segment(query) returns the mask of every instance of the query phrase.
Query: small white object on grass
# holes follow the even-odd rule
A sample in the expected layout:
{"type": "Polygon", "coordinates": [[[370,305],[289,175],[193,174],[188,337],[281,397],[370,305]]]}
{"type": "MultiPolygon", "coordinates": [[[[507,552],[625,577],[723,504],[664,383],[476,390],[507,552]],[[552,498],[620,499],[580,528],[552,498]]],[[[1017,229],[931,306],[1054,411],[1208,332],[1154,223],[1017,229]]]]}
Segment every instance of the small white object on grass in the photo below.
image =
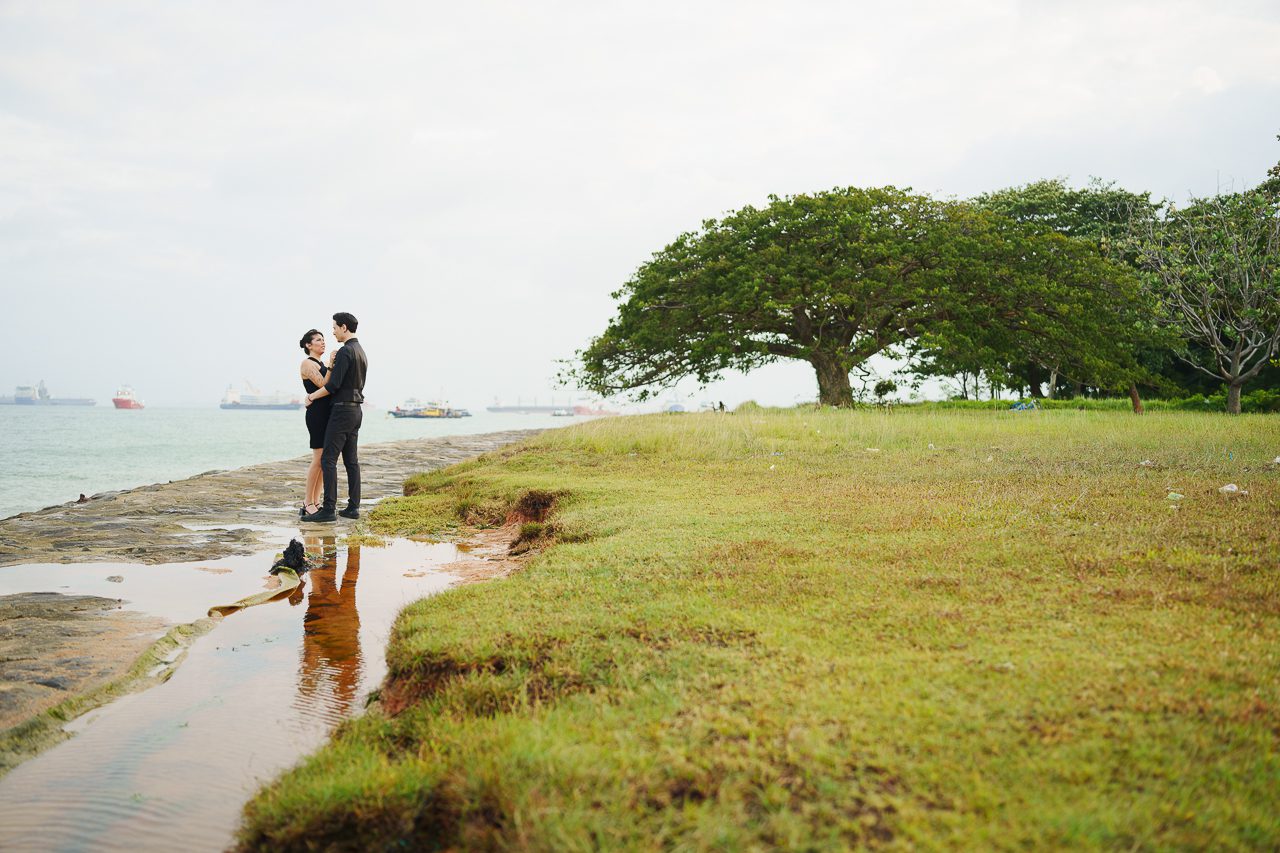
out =
{"type": "Polygon", "coordinates": [[[1148,468],[1155,467],[1155,463],[1151,460],[1145,459],[1139,463],[1139,467],[1146,467],[1148,468]]]}
{"type": "Polygon", "coordinates": [[[1181,494],[1174,491],[1170,491],[1167,496],[1167,499],[1173,501],[1179,501],[1183,499],[1184,495],[1181,494]]]}
{"type": "Polygon", "coordinates": [[[1219,488],[1219,492],[1227,496],[1247,496],[1249,491],[1241,489],[1237,484],[1229,483],[1219,488]]]}
{"type": "MultiPolygon", "coordinates": [[[[936,449],[934,444],[930,442],[927,446],[928,449],[932,450],[936,449]]],[[[1280,457],[1278,457],[1278,463],[1280,463],[1280,457]]]]}

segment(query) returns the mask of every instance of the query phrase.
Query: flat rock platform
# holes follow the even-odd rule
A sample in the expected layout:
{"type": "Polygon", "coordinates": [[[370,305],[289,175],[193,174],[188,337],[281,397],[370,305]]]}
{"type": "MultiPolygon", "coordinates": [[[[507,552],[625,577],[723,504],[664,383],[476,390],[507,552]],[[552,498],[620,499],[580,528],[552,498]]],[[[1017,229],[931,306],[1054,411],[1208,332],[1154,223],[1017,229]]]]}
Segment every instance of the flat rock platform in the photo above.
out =
{"type": "MultiPolygon", "coordinates": [[[[0,566],[35,563],[127,562],[153,564],[202,560],[252,553],[263,549],[259,528],[277,528],[296,525],[310,459],[309,455],[231,470],[209,472],[186,479],[96,495],[84,503],[68,503],[0,520],[0,566]]],[[[360,448],[363,499],[368,502],[402,493],[403,480],[414,473],[441,468],[538,434],[539,430],[519,430],[483,434],[407,440],[366,445],[360,448]]],[[[340,508],[345,502],[345,475],[339,463],[340,508]]],[[[346,531],[355,523],[339,518],[338,531],[346,531]]]]}

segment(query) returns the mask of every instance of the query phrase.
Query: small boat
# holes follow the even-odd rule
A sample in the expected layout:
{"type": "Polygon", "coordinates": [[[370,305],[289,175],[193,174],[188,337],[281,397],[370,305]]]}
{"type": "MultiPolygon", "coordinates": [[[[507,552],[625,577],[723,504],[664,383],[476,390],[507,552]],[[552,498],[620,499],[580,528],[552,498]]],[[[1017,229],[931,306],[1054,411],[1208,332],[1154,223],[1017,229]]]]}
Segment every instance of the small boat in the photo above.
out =
{"type": "Polygon", "coordinates": [[[390,416],[397,418],[457,418],[471,416],[465,409],[457,409],[434,402],[424,403],[416,399],[410,398],[403,405],[389,411],[390,416]]]}
{"type": "Polygon", "coordinates": [[[115,396],[111,399],[116,409],[143,409],[144,405],[142,401],[137,398],[133,389],[129,385],[124,385],[117,390],[115,396]]]}
{"type": "Polygon", "coordinates": [[[551,414],[555,417],[573,417],[575,413],[572,410],[564,408],[555,409],[551,414]]]}

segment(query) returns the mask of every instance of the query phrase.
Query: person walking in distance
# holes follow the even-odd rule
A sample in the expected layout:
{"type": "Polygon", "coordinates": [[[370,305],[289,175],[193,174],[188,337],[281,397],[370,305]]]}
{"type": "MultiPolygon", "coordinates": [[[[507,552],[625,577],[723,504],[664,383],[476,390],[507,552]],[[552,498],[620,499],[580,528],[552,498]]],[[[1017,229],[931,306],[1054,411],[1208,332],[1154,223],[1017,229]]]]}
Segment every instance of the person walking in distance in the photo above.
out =
{"type": "Polygon", "coordinates": [[[338,514],[350,519],[359,518],[360,490],[360,470],[357,453],[358,435],[362,420],[363,391],[367,369],[366,355],[355,335],[358,323],[357,318],[346,312],[333,314],[333,336],[343,346],[336,354],[324,386],[306,396],[307,407],[317,400],[330,395],[334,400],[325,433],[321,464],[324,489],[322,506],[316,511],[302,517],[303,522],[334,522],[338,514]],[[349,499],[346,508],[335,514],[337,499],[337,459],[340,454],[346,469],[349,499]]]}

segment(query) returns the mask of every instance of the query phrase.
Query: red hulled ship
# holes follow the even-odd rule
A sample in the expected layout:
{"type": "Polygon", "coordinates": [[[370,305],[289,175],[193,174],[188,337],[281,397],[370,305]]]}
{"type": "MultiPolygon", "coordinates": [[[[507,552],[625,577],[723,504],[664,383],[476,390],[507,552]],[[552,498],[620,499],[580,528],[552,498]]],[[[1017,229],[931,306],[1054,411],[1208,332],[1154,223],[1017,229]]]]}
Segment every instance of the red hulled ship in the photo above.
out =
{"type": "Polygon", "coordinates": [[[129,386],[123,386],[116,391],[116,395],[111,399],[116,409],[143,409],[145,404],[136,397],[134,390],[129,386]]]}

